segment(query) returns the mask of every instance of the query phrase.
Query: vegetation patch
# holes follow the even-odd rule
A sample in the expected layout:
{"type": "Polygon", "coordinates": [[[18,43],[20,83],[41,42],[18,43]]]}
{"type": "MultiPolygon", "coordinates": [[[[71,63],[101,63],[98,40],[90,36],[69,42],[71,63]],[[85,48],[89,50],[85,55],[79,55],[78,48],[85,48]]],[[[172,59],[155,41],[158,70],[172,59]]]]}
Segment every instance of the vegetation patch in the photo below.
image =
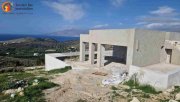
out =
{"type": "Polygon", "coordinates": [[[87,100],[82,99],[78,99],[80,100],[77,100],[77,102],[87,102],[87,100]]]}
{"type": "Polygon", "coordinates": [[[144,84],[146,85],[141,85],[138,80],[137,77],[137,75],[135,74],[130,78],[131,79],[126,82],[123,84],[130,86],[131,89],[139,89],[146,93],[158,94],[159,92],[156,91],[155,88],[150,85],[144,84]]]}
{"type": "Polygon", "coordinates": [[[111,89],[114,90],[118,90],[118,88],[114,86],[112,86],[111,89]]]}
{"type": "Polygon", "coordinates": [[[44,95],[42,91],[46,89],[51,88],[56,86],[58,85],[48,81],[48,79],[42,78],[37,78],[36,81],[37,79],[39,83],[37,85],[33,85],[33,81],[35,78],[33,78],[33,79],[32,78],[28,84],[30,85],[24,89],[24,96],[15,96],[15,98],[10,99],[10,101],[21,102],[29,102],[27,101],[32,102],[45,102],[44,95]]]}
{"type": "Polygon", "coordinates": [[[65,68],[57,69],[52,70],[47,73],[53,74],[64,73],[72,69],[72,67],[70,66],[66,66],[65,68]]]}
{"type": "Polygon", "coordinates": [[[174,90],[172,93],[172,94],[180,92],[180,86],[174,86],[175,89],[174,90]]]}
{"type": "Polygon", "coordinates": [[[9,102],[45,102],[44,95],[42,91],[46,89],[54,87],[59,85],[50,82],[47,78],[39,77],[35,77],[37,76],[31,73],[23,72],[9,72],[7,73],[0,74],[0,101],[9,102]],[[15,90],[16,90],[15,93],[11,94],[4,94],[8,89],[15,90]],[[19,88],[23,88],[23,90],[22,90],[19,92],[17,91],[19,88]],[[21,96],[20,93],[20,92],[21,92],[21,96]],[[13,97],[11,96],[14,95],[13,97]]]}
{"type": "Polygon", "coordinates": [[[0,74],[0,92],[5,91],[3,90],[18,88],[19,87],[19,83],[17,82],[24,81],[22,82],[26,81],[22,79],[24,79],[28,80],[29,79],[33,77],[34,77],[34,75],[30,73],[20,72],[9,72],[11,73],[6,73],[0,74]]]}

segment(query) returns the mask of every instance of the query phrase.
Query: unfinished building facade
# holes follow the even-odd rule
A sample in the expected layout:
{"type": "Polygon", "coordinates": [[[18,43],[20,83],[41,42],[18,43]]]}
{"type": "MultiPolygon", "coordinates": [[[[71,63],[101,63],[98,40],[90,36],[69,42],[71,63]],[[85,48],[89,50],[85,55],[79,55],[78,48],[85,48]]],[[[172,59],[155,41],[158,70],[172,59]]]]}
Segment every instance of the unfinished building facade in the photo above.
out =
{"type": "Polygon", "coordinates": [[[112,30],[90,30],[88,35],[82,34],[80,36],[80,61],[85,61],[85,53],[87,48],[89,49],[89,55],[88,59],[90,64],[97,64],[98,68],[104,66],[109,60],[117,62],[118,61],[127,65],[128,66],[133,65],[137,66],[142,67],[155,64],[164,62],[167,63],[176,64],[180,65],[180,43],[179,45],[180,39],[180,33],[172,32],[152,31],[152,30],[130,29],[116,29],[112,30]],[[106,45],[111,45],[112,48],[107,48],[106,45]],[[85,47],[88,45],[89,47],[85,47]]]}

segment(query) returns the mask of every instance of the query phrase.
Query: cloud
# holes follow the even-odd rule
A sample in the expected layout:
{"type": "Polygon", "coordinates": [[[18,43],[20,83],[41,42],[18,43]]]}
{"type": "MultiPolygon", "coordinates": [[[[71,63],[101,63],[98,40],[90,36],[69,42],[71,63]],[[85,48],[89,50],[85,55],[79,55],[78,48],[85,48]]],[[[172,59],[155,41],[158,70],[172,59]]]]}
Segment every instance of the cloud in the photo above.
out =
{"type": "Polygon", "coordinates": [[[111,4],[116,7],[120,7],[123,3],[125,0],[110,0],[111,4]]]}
{"type": "Polygon", "coordinates": [[[109,26],[109,24],[98,24],[100,25],[96,25],[92,28],[104,28],[109,26]]]}
{"type": "Polygon", "coordinates": [[[152,29],[162,30],[169,31],[173,31],[180,32],[180,23],[153,23],[145,25],[147,27],[145,28],[152,29]]]}
{"type": "Polygon", "coordinates": [[[149,12],[152,14],[158,15],[161,16],[173,16],[177,14],[175,11],[176,10],[172,8],[167,6],[163,6],[161,7],[160,7],[156,10],[149,12]]]}
{"type": "Polygon", "coordinates": [[[145,22],[140,22],[136,23],[136,25],[143,25],[148,23],[145,22]]]}
{"type": "MultiPolygon", "coordinates": [[[[64,0],[60,2],[47,2],[46,0],[45,4],[51,8],[58,14],[62,16],[65,20],[69,21],[73,21],[81,19],[85,14],[85,12],[82,6],[83,5],[72,3],[62,3],[64,0]]],[[[69,0],[67,1],[71,1],[73,0],[69,0]]]]}
{"type": "Polygon", "coordinates": [[[159,7],[157,10],[151,11],[150,10],[149,15],[139,17],[138,20],[139,22],[136,24],[138,25],[142,27],[142,28],[153,29],[159,30],[170,31],[180,32],[180,17],[179,19],[178,14],[175,9],[167,6],[161,6],[163,7],[159,7]]]}
{"type": "Polygon", "coordinates": [[[119,25],[123,25],[122,21],[121,23],[120,21],[119,25]]]}

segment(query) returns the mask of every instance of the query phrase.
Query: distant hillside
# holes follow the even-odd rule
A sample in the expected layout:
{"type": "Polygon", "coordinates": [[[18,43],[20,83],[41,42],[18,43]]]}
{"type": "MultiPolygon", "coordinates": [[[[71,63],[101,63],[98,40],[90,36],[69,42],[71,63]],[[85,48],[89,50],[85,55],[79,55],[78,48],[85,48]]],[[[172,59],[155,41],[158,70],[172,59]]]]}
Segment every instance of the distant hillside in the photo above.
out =
{"type": "Polygon", "coordinates": [[[81,29],[67,29],[63,30],[55,32],[50,33],[50,35],[54,35],[67,36],[79,37],[81,33],[82,34],[88,34],[88,30],[83,29],[85,30],[81,29]]]}
{"type": "Polygon", "coordinates": [[[26,37],[27,38],[12,39],[14,40],[1,41],[3,43],[17,43],[30,42],[58,42],[56,40],[48,38],[38,38],[26,37]]]}
{"type": "Polygon", "coordinates": [[[79,51],[79,40],[72,40],[60,42],[53,39],[47,38],[35,38],[27,37],[25,38],[16,39],[12,40],[4,41],[0,42],[0,68],[7,67],[25,66],[29,66],[44,65],[44,55],[47,53],[57,53],[72,52],[79,51]]]}

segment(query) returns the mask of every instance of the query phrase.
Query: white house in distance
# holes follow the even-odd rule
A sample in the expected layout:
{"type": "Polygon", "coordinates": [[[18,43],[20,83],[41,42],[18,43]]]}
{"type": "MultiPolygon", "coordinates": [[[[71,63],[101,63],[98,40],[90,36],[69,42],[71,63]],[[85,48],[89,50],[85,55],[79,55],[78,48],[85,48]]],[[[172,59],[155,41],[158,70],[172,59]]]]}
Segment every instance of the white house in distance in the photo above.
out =
{"type": "MultiPolygon", "coordinates": [[[[161,89],[167,88],[173,85],[180,85],[180,33],[174,32],[152,31],[153,30],[130,29],[109,29],[107,30],[90,30],[88,34],[80,34],[80,52],[75,55],[78,56],[79,54],[80,62],[88,62],[89,65],[95,66],[101,68],[112,62],[120,63],[126,65],[129,71],[129,75],[133,75],[133,74],[137,73],[141,83],[150,84],[158,88],[163,88],[161,89]]],[[[51,66],[53,62],[51,60],[50,62],[46,60],[46,69],[54,69],[55,67],[52,68],[51,66]]],[[[47,60],[47,56],[52,56],[47,54],[46,58],[47,60]]]]}

